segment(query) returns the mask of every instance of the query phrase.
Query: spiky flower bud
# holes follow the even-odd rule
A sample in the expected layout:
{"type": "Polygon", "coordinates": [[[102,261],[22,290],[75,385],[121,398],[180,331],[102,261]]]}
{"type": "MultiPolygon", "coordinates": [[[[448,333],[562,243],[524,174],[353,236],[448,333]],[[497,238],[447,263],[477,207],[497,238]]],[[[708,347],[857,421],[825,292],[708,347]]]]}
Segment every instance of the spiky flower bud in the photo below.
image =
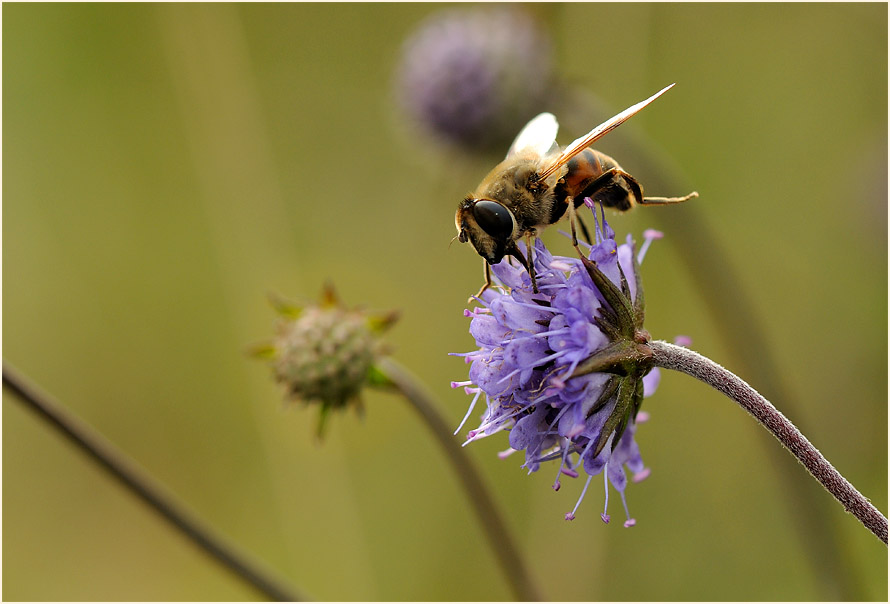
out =
{"type": "Polygon", "coordinates": [[[396,320],[396,313],[380,315],[342,306],[331,286],[326,286],[320,304],[301,306],[277,299],[271,300],[280,317],[276,326],[277,335],[271,342],[255,347],[252,352],[256,356],[268,360],[276,380],[284,386],[287,398],[321,406],[318,431],[321,437],[329,411],[353,405],[361,411],[360,391],[369,381],[374,379],[374,363],[386,352],[386,348],[378,336],[396,320]]]}

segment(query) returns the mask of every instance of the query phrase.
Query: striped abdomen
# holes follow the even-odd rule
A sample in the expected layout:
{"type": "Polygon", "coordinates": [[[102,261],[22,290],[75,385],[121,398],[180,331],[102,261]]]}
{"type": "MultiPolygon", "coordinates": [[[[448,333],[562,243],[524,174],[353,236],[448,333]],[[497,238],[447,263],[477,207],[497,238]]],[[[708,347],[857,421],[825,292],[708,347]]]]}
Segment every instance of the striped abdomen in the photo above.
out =
{"type": "Polygon", "coordinates": [[[580,206],[587,196],[606,207],[613,208],[620,211],[626,211],[642,200],[642,190],[638,183],[620,167],[614,159],[592,148],[588,147],[573,158],[566,165],[568,170],[554,189],[557,200],[553,207],[551,218],[551,224],[559,220],[567,209],[567,199],[572,198],[576,208],[580,206]]]}

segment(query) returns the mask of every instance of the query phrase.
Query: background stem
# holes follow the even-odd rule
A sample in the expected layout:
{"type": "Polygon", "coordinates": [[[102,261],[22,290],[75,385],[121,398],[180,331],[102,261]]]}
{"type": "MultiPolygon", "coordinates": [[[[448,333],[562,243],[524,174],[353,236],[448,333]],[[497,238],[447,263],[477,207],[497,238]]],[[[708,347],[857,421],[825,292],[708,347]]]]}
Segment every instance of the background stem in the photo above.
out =
{"type": "Polygon", "coordinates": [[[888,539],[888,520],[857,489],[838,472],[790,421],[766,399],[740,378],[713,361],[691,350],[661,341],[654,341],[649,344],[653,351],[655,364],[660,367],[681,371],[706,383],[737,402],[775,436],[844,507],[850,513],[860,520],[866,527],[887,545],[888,539]]]}
{"type": "Polygon", "coordinates": [[[437,410],[434,400],[413,375],[391,359],[385,358],[378,362],[377,367],[409,402],[422,417],[440,444],[462,485],[472,508],[476,513],[491,547],[517,599],[521,601],[542,601],[531,579],[531,575],[519,553],[519,549],[497,510],[491,497],[474,465],[459,445],[447,423],[437,410]]]}
{"type": "Polygon", "coordinates": [[[300,594],[271,577],[269,573],[248,560],[245,554],[239,552],[193,518],[169,496],[162,494],[160,486],[141,474],[124,455],[100,435],[64,409],[47,394],[39,390],[4,360],[2,372],[3,386],[9,389],[33,411],[77,446],[105,470],[207,554],[272,601],[300,601],[305,600],[300,594]]]}

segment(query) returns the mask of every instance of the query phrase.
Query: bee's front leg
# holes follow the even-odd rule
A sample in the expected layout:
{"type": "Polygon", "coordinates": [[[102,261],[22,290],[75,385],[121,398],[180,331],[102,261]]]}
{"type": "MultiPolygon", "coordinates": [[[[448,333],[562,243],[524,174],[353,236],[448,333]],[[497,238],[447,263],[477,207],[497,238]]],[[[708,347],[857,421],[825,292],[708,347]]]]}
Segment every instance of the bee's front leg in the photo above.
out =
{"type": "Polygon", "coordinates": [[[532,282],[533,292],[535,293],[539,293],[537,288],[534,265],[533,248],[533,242],[534,236],[530,231],[525,234],[526,247],[527,249],[527,263],[526,267],[532,282]]]}
{"type": "Polygon", "coordinates": [[[476,295],[469,298],[468,300],[468,304],[472,303],[476,298],[481,298],[482,294],[492,285],[490,267],[487,261],[483,258],[484,281],[483,285],[476,295]]]}
{"type": "Polygon", "coordinates": [[[533,262],[532,241],[535,236],[533,233],[525,233],[524,235],[527,247],[528,259],[516,245],[513,245],[509,251],[508,254],[516,259],[528,272],[531,280],[534,293],[539,293],[538,290],[533,262]]]}

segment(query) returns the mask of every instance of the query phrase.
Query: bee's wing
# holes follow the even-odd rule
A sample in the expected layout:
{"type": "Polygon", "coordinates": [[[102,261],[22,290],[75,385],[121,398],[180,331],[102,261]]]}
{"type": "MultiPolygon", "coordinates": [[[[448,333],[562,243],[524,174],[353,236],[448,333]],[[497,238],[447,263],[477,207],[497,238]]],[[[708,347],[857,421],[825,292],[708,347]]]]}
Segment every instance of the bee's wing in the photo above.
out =
{"type": "Polygon", "coordinates": [[[585,135],[575,140],[543,167],[539,175],[539,180],[544,180],[579,153],[603,136],[616,128],[674,86],[676,84],[671,84],[647,99],[632,106],[596,127],[585,135]]]}
{"type": "Polygon", "coordinates": [[[517,136],[510,148],[507,155],[508,158],[526,150],[532,150],[539,156],[543,156],[555,148],[558,129],[558,122],[553,114],[544,112],[540,114],[531,120],[527,124],[517,136]]]}

